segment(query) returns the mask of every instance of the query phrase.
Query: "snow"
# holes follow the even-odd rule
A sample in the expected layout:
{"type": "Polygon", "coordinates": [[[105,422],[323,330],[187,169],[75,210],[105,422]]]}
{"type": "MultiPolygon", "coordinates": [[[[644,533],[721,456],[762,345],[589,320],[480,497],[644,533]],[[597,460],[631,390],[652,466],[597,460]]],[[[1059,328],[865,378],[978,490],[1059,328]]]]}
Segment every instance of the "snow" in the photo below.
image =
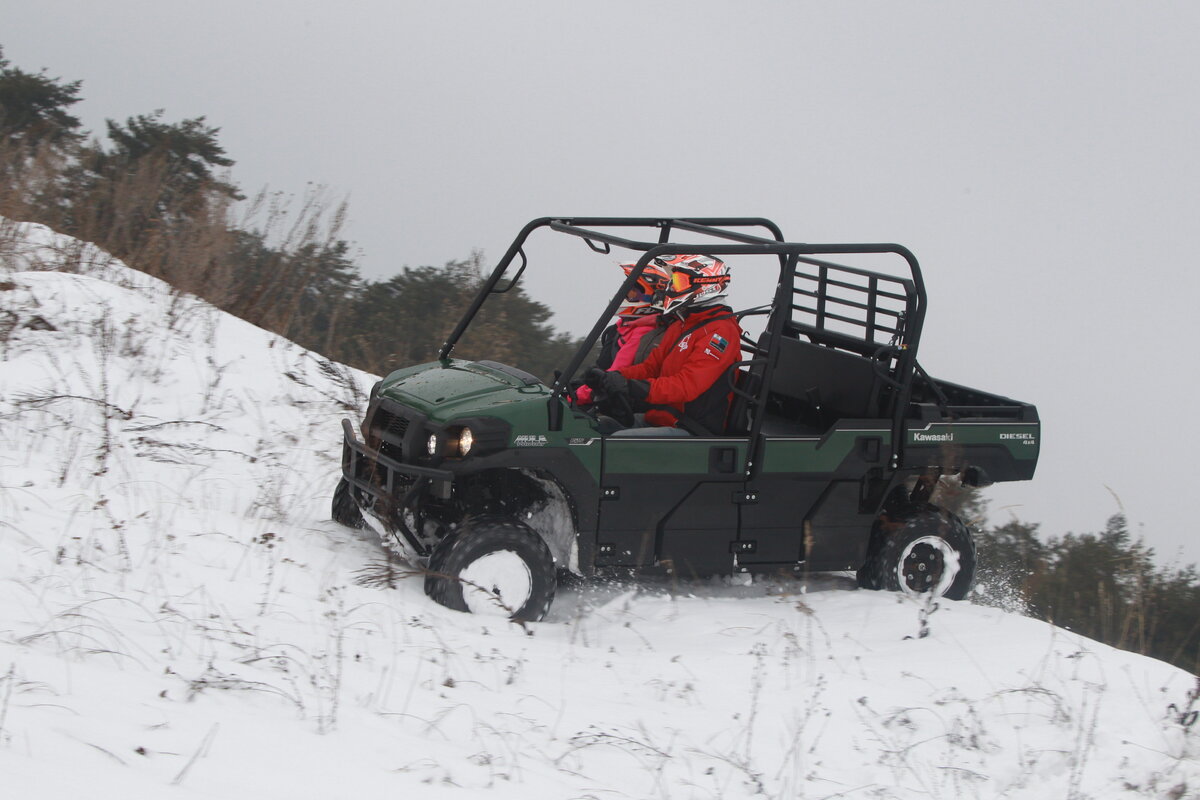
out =
{"type": "Polygon", "coordinates": [[[339,468],[341,418],[358,416],[374,377],[324,359],[128,268],[95,249],[36,226],[0,222],[0,783],[5,797],[238,798],[353,798],[369,796],[536,798],[1200,798],[1196,678],[1161,662],[1117,650],[1017,614],[966,603],[857,590],[844,574],[787,581],[601,584],[562,589],[546,622],[524,626],[444,609],[424,597],[421,576],[390,573],[377,542],[328,519],[339,468]]]}
{"type": "Polygon", "coordinates": [[[460,574],[464,589],[463,598],[469,610],[474,614],[510,617],[512,609],[522,609],[532,594],[533,580],[528,565],[519,554],[511,550],[499,550],[482,556],[467,566],[460,574]]]}

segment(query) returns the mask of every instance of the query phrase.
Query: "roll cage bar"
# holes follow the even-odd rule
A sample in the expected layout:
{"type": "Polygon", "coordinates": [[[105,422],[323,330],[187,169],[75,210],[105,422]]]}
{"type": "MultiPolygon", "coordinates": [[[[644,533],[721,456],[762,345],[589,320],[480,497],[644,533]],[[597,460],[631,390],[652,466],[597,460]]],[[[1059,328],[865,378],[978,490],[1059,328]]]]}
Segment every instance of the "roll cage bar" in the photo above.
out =
{"type": "MultiPolygon", "coordinates": [[[[915,256],[904,246],[889,243],[815,244],[786,242],[779,227],[769,219],[728,217],[680,218],[544,217],[529,222],[513,241],[439,351],[438,359],[445,362],[489,296],[506,292],[517,284],[529,263],[523,247],[531,234],[542,228],[581,238],[593,251],[608,255],[614,246],[642,254],[565,368],[556,374],[548,404],[550,430],[561,430],[563,409],[562,395],[624,299],[654,257],[698,253],[716,256],[777,255],[781,275],[768,317],[767,331],[775,341],[790,331],[819,343],[851,350],[868,357],[896,358],[895,377],[886,380],[895,389],[891,405],[893,469],[898,466],[903,421],[917,366],[916,357],[926,306],[926,295],[920,268],[915,256]],[[824,255],[896,254],[909,265],[910,277],[906,280],[817,258],[824,255]],[[863,302],[836,300],[841,306],[855,308],[864,313],[865,323],[838,315],[830,306],[828,292],[834,286],[866,293],[863,302]],[[623,228],[658,228],[657,242],[630,239],[608,231],[623,228]],[[826,329],[827,321],[850,322],[867,330],[863,338],[826,329]],[[704,243],[672,241],[671,236],[676,231],[703,235],[725,241],[704,243]],[[876,301],[884,297],[904,301],[904,312],[887,312],[876,301]],[[880,331],[893,333],[889,345],[872,346],[872,334],[880,331]],[[500,281],[518,256],[521,264],[506,286],[500,287],[500,281]],[[815,323],[805,324],[792,321],[793,311],[802,311],[814,316],[815,323]],[[853,275],[868,281],[865,287],[837,280],[837,274],[853,275]],[[903,294],[890,293],[878,285],[881,280],[899,286],[903,294]],[[817,268],[817,275],[796,272],[799,264],[817,268]],[[797,277],[809,281],[812,288],[796,288],[797,277]],[[764,228],[771,238],[740,229],[764,228]],[[893,324],[890,328],[877,318],[889,314],[893,324]],[[798,305],[797,297],[814,305],[798,305]]],[[[770,386],[778,355],[778,347],[743,364],[763,367],[762,386],[770,386]]],[[[763,414],[754,413],[750,441],[757,441],[763,414]]],[[[765,404],[767,392],[762,391],[757,403],[765,404]]]]}

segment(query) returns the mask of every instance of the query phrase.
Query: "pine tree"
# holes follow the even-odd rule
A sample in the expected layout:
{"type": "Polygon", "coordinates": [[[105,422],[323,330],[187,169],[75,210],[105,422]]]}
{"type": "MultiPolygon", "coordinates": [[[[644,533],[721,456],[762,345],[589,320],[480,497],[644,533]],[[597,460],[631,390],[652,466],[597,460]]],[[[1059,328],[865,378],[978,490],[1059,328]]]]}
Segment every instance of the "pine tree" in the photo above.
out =
{"type": "Polygon", "coordinates": [[[64,191],[64,171],[83,137],[78,119],[67,110],[79,100],[80,81],[64,82],[45,73],[29,73],[11,66],[0,49],[0,212],[12,218],[57,223],[61,209],[69,200],[64,191]]]}
{"type": "Polygon", "coordinates": [[[108,137],[113,144],[113,150],[97,159],[98,171],[126,170],[150,163],[163,171],[164,184],[158,207],[160,215],[181,210],[191,198],[209,194],[235,199],[243,199],[236,187],[215,177],[213,167],[228,168],[234,164],[217,140],[219,129],[206,125],[204,116],[173,123],[164,123],[161,109],[151,114],[131,117],[123,125],[107,119],[108,137]]]}
{"type": "Polygon", "coordinates": [[[58,229],[97,244],[137,268],[166,280],[180,288],[216,300],[222,289],[213,282],[229,272],[222,262],[231,246],[227,207],[240,196],[235,186],[218,177],[215,170],[233,165],[217,140],[218,129],[205,125],[203,116],[173,124],[161,121],[161,112],[130,118],[124,125],[108,120],[109,150],[97,144],[84,147],[67,177],[70,202],[64,207],[58,229]]]}
{"type": "Polygon", "coordinates": [[[0,138],[11,144],[19,144],[29,157],[43,144],[61,146],[82,140],[79,119],[66,110],[79,101],[80,80],[64,83],[61,79],[49,77],[44,70],[35,74],[12,67],[0,47],[0,138]]]}

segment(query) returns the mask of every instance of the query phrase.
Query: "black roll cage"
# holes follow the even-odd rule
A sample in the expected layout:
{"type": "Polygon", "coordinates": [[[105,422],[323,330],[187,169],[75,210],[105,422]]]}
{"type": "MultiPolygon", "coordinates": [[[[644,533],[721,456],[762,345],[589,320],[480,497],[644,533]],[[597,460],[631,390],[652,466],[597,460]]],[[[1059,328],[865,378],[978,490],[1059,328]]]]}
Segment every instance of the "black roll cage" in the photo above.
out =
{"type": "MultiPolygon", "coordinates": [[[[438,353],[438,359],[445,362],[489,296],[506,292],[517,284],[529,263],[523,247],[532,233],[543,228],[581,238],[594,251],[607,255],[614,246],[642,253],[626,280],[622,283],[566,367],[556,375],[548,405],[549,430],[561,430],[564,404],[560,401],[569,383],[652,258],[698,252],[716,256],[777,255],[780,266],[780,278],[768,317],[767,331],[776,342],[791,328],[797,335],[803,333],[819,343],[859,350],[861,355],[894,357],[896,361],[893,400],[891,404],[892,439],[891,468],[898,468],[904,418],[917,368],[916,355],[926,308],[926,294],[919,264],[908,248],[891,243],[811,244],[785,241],[779,227],[769,219],[726,217],[682,218],[547,217],[533,220],[523,228],[480,289],[438,353]],[[894,331],[892,343],[873,352],[862,352],[862,342],[853,336],[825,330],[825,320],[843,319],[827,309],[826,290],[833,285],[863,290],[868,295],[864,304],[848,303],[866,311],[868,332],[879,329],[894,331]],[[910,279],[891,278],[872,271],[826,261],[815,256],[894,253],[908,262],[910,279]],[[879,290],[877,282],[882,277],[904,288],[905,310],[889,329],[875,326],[877,295],[901,298],[879,290]],[[602,229],[659,228],[658,242],[632,240],[602,229]],[[816,290],[796,289],[797,264],[816,266],[820,276],[803,276],[817,282],[816,290]],[[676,231],[700,234],[731,243],[672,242],[671,234],[676,231]],[[829,270],[867,278],[867,288],[848,285],[830,277],[829,270]],[[791,325],[792,312],[798,310],[815,314],[816,325],[791,325]],[[518,256],[521,264],[507,285],[499,289],[501,279],[518,256]],[[816,308],[796,306],[796,295],[811,297],[816,308]],[[745,232],[739,228],[764,228],[772,238],[745,232]]],[[[761,385],[770,386],[779,350],[776,346],[766,353],[761,385]]],[[[750,441],[757,441],[763,415],[754,413],[750,441]]],[[[763,391],[757,401],[765,405],[767,392],[763,391]]],[[[760,358],[740,363],[763,364],[760,358]]]]}

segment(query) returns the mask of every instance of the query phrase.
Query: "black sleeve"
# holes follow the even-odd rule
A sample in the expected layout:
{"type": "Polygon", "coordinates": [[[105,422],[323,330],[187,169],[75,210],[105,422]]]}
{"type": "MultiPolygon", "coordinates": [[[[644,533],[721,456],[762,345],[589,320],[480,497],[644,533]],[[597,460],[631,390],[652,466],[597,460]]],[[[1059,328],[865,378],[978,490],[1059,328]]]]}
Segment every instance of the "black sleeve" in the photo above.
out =
{"type": "Polygon", "coordinates": [[[604,370],[608,370],[615,359],[619,346],[616,325],[614,324],[606,328],[602,333],[599,340],[600,346],[600,350],[596,362],[597,367],[604,370]]]}

